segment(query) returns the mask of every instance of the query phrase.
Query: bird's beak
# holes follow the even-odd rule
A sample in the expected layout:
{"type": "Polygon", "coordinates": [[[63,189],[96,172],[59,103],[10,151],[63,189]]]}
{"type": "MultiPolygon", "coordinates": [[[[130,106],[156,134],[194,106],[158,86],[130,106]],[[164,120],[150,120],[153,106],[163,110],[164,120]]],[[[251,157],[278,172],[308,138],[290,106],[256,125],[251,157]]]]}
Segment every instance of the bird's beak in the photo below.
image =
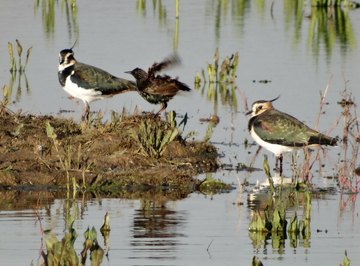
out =
{"type": "Polygon", "coordinates": [[[126,71],[123,73],[131,74],[132,71],[126,71]]]}
{"type": "Polygon", "coordinates": [[[251,110],[247,112],[246,111],[245,115],[250,115],[252,112],[252,110],[251,110]]]}

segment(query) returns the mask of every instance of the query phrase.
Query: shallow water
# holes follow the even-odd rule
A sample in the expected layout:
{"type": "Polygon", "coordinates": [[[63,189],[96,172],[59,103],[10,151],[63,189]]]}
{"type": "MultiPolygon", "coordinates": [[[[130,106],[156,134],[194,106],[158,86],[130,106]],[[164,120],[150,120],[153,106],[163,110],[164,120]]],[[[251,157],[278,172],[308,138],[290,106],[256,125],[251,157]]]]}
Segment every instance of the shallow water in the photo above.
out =
{"type": "MultiPolygon", "coordinates": [[[[107,199],[78,200],[72,203],[69,214],[77,216],[74,227],[79,235],[75,245],[77,252],[80,253],[84,239],[82,234],[88,226],[100,228],[104,213],[109,212],[111,229],[107,250],[108,256],[104,258],[104,265],[231,265],[238,263],[249,264],[254,255],[258,256],[265,265],[277,265],[281,263],[299,265],[312,265],[322,262],[339,264],[342,260],[345,248],[355,264],[359,259],[357,241],[360,236],[359,210],[353,201],[341,209],[339,205],[349,197],[336,195],[315,196],[312,203],[311,220],[311,238],[305,241],[298,239],[295,246],[290,244],[290,240],[286,239],[281,247],[270,240],[255,242],[250,239],[248,229],[251,209],[247,207],[245,196],[244,205],[234,205],[239,195],[235,192],[210,197],[194,193],[182,201],[152,202],[143,200],[107,199]]],[[[0,256],[2,263],[9,265],[29,265],[32,260],[37,263],[42,245],[42,236],[37,216],[41,217],[41,225],[43,229],[51,229],[61,238],[64,233],[67,201],[55,198],[48,206],[41,206],[36,212],[27,205],[22,210],[2,210],[0,214],[0,222],[2,226],[2,236],[0,244],[0,256]]],[[[105,249],[103,239],[98,232],[99,244],[105,249]]],[[[299,205],[298,216],[302,216],[302,209],[299,205]]],[[[289,216],[294,208],[288,212],[289,216]]]]}
{"type": "MultiPolygon", "coordinates": [[[[359,54],[360,14],[358,10],[336,13],[327,21],[329,28],[322,28],[323,17],[305,17],[310,14],[310,6],[302,6],[303,1],[286,0],[274,2],[274,6],[268,1],[181,1],[178,25],[174,17],[175,10],[174,3],[157,1],[155,8],[152,1],[77,1],[73,10],[68,1],[55,1],[53,10],[49,1],[5,1],[0,10],[0,35],[0,81],[10,87],[11,83],[6,42],[19,39],[24,49],[33,46],[26,72],[27,84],[24,75],[14,78],[10,109],[39,114],[50,114],[80,119],[83,105],[68,99],[57,80],[58,51],[71,47],[76,40],[75,55],[79,61],[100,67],[116,75],[131,79],[123,72],[138,66],[144,68],[176,51],[182,59],[182,65],[167,72],[192,86],[196,73],[212,61],[215,49],[219,48],[220,60],[238,51],[239,57],[236,84],[237,106],[210,101],[197,90],[174,98],[167,108],[190,118],[184,132],[197,131],[196,139],[204,138],[208,125],[198,121],[215,113],[221,118],[211,137],[222,156],[221,163],[235,165],[239,162],[249,164],[255,154],[256,146],[245,149],[243,140],[248,139],[244,100],[245,95],[249,104],[257,99],[269,99],[281,95],[274,105],[314,127],[319,109],[320,93],[329,85],[324,112],[320,119],[319,129],[334,136],[342,134],[342,124],[334,126],[343,109],[335,103],[341,99],[341,92],[346,88],[356,100],[360,97],[359,54]],[[140,8],[142,2],[146,2],[145,8],[140,8]],[[272,81],[261,84],[260,80],[272,81]]],[[[342,262],[345,249],[355,265],[360,259],[356,245],[359,241],[358,207],[355,199],[349,200],[350,196],[333,193],[313,198],[311,213],[311,239],[305,244],[300,241],[295,249],[286,241],[283,249],[273,248],[271,239],[254,248],[248,232],[251,209],[246,205],[247,190],[241,195],[242,205],[234,205],[239,195],[238,189],[227,194],[208,196],[193,194],[182,200],[166,202],[144,213],[141,200],[109,199],[88,199],[73,203],[79,207],[75,228],[81,234],[90,226],[100,227],[105,211],[110,213],[112,230],[110,237],[109,261],[103,264],[145,265],[233,265],[237,263],[249,263],[255,254],[266,265],[293,264],[297,265],[342,262]]],[[[14,204],[17,197],[11,197],[0,210],[0,262],[5,265],[25,265],[37,260],[41,243],[40,227],[34,210],[38,198],[44,201],[44,195],[34,195],[34,200],[14,204]]],[[[91,110],[104,112],[105,119],[109,119],[111,110],[121,111],[123,107],[131,111],[137,106],[146,111],[156,111],[159,107],[148,104],[134,92],[109,99],[92,103],[91,110]]],[[[39,209],[43,227],[52,229],[61,239],[65,227],[64,216],[65,200],[59,194],[39,209]]],[[[313,183],[322,188],[336,188],[336,183],[322,176],[335,176],[341,148],[329,149],[322,170],[316,164],[312,170],[313,183]]],[[[222,171],[213,176],[236,186],[238,181],[249,180],[251,187],[258,181],[266,180],[262,172],[249,172],[222,171]]],[[[285,156],[285,175],[291,177],[290,156],[285,156]]],[[[262,154],[267,152],[262,150],[255,162],[255,167],[262,168],[262,154]]],[[[79,237],[76,248],[80,252],[83,239],[79,237]]],[[[270,166],[275,159],[269,154],[270,166]]]]}

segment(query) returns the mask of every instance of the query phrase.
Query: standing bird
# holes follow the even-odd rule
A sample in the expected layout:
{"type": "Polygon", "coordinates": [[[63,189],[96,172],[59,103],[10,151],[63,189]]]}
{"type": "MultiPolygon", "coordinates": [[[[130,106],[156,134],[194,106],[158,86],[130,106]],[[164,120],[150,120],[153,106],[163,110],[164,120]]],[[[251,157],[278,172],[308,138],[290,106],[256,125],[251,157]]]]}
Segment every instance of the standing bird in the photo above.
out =
{"type": "Polygon", "coordinates": [[[175,55],[173,57],[166,59],[159,63],[155,63],[149,68],[147,72],[140,68],[136,68],[131,71],[124,72],[130,74],[136,79],[137,89],[139,93],[144,99],[150,103],[155,104],[161,104],[161,109],[154,115],[156,116],[166,109],[168,101],[174,97],[179,91],[190,91],[191,89],[185,84],[169,76],[165,75],[161,76],[155,74],[168,67],[177,63],[179,63],[179,59],[175,55]]]}
{"type": "Polygon", "coordinates": [[[261,146],[275,154],[276,158],[276,169],[279,170],[278,161],[280,161],[280,176],[282,173],[282,153],[286,152],[290,152],[297,149],[310,146],[328,145],[333,146],[337,146],[337,138],[329,137],[310,128],[297,119],[290,115],[277,110],[273,107],[272,102],[279,98],[279,96],[273,100],[267,101],[261,100],[257,101],[252,104],[252,110],[246,113],[246,115],[251,115],[248,124],[248,129],[253,139],[261,146]]]}
{"type": "Polygon", "coordinates": [[[78,62],[74,57],[74,53],[72,49],[65,49],[60,52],[59,57],[58,78],[63,89],[73,97],[80,99],[84,102],[85,106],[84,113],[82,117],[83,120],[87,121],[89,117],[89,109],[90,111],[89,103],[96,100],[103,99],[106,97],[111,97],[114,95],[129,91],[136,91],[136,84],[132,81],[116,77],[105,71],[96,67],[78,62]]]}

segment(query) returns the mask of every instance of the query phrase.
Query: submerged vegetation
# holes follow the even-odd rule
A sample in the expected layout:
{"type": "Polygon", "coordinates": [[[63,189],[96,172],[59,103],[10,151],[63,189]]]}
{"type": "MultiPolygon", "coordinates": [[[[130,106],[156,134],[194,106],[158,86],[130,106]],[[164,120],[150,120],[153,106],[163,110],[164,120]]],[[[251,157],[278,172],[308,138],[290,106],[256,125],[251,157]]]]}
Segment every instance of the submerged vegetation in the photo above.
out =
{"type": "Polygon", "coordinates": [[[201,74],[197,73],[195,77],[195,89],[200,90],[201,88],[201,94],[206,96],[208,100],[214,103],[215,114],[216,112],[219,100],[219,96],[223,105],[227,105],[234,109],[235,113],[237,110],[237,92],[235,82],[239,56],[237,52],[228,57],[225,57],[220,65],[218,49],[215,50],[212,64],[208,63],[206,68],[207,70],[207,76],[204,69],[201,70],[201,74]]]}

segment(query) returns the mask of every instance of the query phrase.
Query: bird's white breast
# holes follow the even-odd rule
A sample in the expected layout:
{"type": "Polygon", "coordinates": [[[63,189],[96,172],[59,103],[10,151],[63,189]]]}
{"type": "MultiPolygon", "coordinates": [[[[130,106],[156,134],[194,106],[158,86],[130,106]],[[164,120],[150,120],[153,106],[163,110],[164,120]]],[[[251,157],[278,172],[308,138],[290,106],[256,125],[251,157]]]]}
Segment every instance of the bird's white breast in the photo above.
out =
{"type": "Polygon", "coordinates": [[[80,99],[84,102],[85,102],[89,103],[95,100],[99,100],[104,98],[104,96],[102,96],[101,92],[97,91],[94,89],[85,89],[78,86],[77,84],[72,82],[70,78],[72,78],[70,74],[66,79],[65,83],[64,90],[72,96],[76,98],[80,99]]]}
{"type": "Polygon", "coordinates": [[[250,133],[252,137],[259,145],[273,153],[278,157],[279,156],[283,153],[286,152],[290,152],[297,149],[297,147],[293,147],[283,146],[278,144],[274,144],[266,142],[259,137],[254,131],[252,127],[250,133]]]}

